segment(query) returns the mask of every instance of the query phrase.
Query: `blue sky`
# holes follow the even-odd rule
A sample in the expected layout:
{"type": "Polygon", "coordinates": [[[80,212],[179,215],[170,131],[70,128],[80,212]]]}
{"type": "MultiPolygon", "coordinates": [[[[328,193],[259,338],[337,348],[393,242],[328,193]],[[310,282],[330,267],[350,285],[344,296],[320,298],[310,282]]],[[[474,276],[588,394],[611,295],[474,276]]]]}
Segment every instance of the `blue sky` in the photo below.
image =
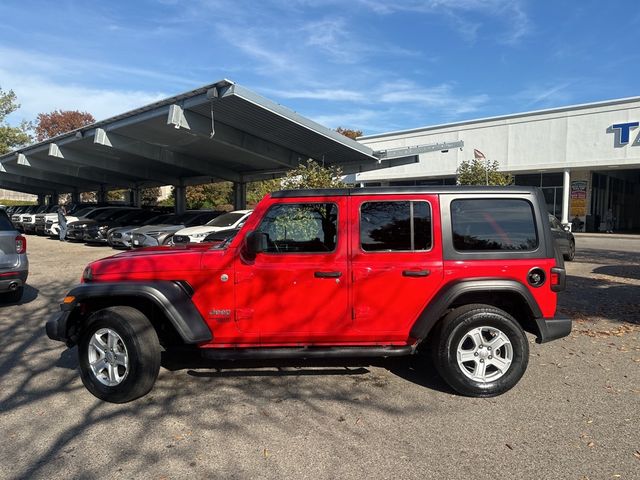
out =
{"type": "Polygon", "coordinates": [[[0,3],[0,88],[15,90],[23,107],[9,118],[12,124],[55,109],[82,109],[101,119],[226,77],[325,125],[360,129],[368,134],[567,105],[640,95],[640,9],[637,1],[561,0],[398,0],[394,2],[379,0],[202,0],[56,1],[4,0],[0,3]]]}

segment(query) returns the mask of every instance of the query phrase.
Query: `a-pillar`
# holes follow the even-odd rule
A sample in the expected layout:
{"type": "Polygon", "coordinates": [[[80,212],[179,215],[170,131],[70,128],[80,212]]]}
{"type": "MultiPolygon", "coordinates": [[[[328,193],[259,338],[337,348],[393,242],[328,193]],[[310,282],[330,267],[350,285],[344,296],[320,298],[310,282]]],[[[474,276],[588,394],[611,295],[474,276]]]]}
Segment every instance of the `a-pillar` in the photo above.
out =
{"type": "Polygon", "coordinates": [[[178,214],[184,213],[186,209],[186,186],[174,186],[175,204],[175,212],[178,214]]]}
{"type": "Polygon", "coordinates": [[[37,201],[38,205],[43,205],[45,204],[45,200],[46,196],[43,194],[38,194],[37,197],[37,201]]]}
{"type": "Polygon", "coordinates": [[[562,210],[561,223],[564,225],[569,224],[569,209],[570,187],[570,170],[566,169],[563,173],[563,185],[562,206],[562,210]]]}
{"type": "Polygon", "coordinates": [[[71,193],[71,202],[74,204],[79,204],[81,199],[79,191],[76,190],[71,193]]]}
{"type": "Polygon", "coordinates": [[[59,203],[59,196],[57,192],[55,193],[53,193],[50,197],[50,201],[49,205],[58,205],[59,203]]]}
{"type": "Polygon", "coordinates": [[[246,182],[234,182],[233,187],[233,195],[234,209],[239,210],[246,209],[247,201],[247,186],[246,182]]]}

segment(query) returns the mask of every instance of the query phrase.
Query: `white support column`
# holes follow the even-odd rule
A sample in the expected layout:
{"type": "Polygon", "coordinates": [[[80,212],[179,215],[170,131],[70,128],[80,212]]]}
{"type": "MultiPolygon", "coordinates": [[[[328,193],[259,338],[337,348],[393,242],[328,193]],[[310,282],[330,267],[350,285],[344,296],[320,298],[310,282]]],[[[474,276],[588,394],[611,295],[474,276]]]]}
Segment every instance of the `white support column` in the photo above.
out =
{"type": "Polygon", "coordinates": [[[561,222],[563,225],[569,223],[569,209],[570,187],[571,180],[570,175],[570,170],[566,169],[563,173],[563,185],[562,208],[562,215],[561,222]]]}

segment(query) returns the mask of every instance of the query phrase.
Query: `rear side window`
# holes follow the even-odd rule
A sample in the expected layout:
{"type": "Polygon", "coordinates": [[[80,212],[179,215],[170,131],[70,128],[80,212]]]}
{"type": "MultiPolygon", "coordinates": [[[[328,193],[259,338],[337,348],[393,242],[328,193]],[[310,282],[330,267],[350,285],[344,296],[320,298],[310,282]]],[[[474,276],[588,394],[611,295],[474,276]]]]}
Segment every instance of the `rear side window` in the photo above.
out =
{"type": "Polygon", "coordinates": [[[431,212],[429,203],[422,201],[388,201],[384,202],[367,202],[362,204],[360,215],[360,241],[362,250],[366,252],[395,251],[422,251],[429,250],[432,245],[431,212]]]}
{"type": "Polygon", "coordinates": [[[528,251],[535,250],[538,246],[538,239],[533,208],[528,201],[520,199],[466,199],[451,201],[451,214],[454,248],[459,251],[528,251]]]}
{"type": "Polygon", "coordinates": [[[330,203],[301,203],[299,204],[281,204],[272,206],[265,215],[257,231],[267,234],[267,253],[315,253],[334,252],[337,242],[338,209],[336,204],[330,203]]]}
{"type": "Polygon", "coordinates": [[[16,229],[13,226],[13,225],[8,217],[4,212],[0,212],[0,231],[11,231],[16,229]]]}

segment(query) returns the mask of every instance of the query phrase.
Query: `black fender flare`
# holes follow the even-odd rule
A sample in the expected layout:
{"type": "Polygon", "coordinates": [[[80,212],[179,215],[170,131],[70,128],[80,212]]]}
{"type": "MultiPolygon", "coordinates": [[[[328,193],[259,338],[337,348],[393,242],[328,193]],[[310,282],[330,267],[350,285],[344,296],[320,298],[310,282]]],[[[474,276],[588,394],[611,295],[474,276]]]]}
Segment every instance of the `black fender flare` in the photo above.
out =
{"type": "MultiPolygon", "coordinates": [[[[191,299],[189,292],[179,282],[169,281],[155,281],[149,282],[89,283],[81,284],[75,287],[67,294],[67,298],[74,297],[71,302],[61,304],[62,313],[61,317],[66,317],[63,328],[56,328],[59,337],[64,334],[60,330],[66,330],[69,325],[66,325],[69,315],[78,305],[91,299],[102,299],[112,297],[132,297],[145,298],[161,309],[182,339],[186,344],[195,344],[212,340],[212,334],[205,321],[191,299]]],[[[47,333],[51,327],[47,326],[47,333]]],[[[68,337],[64,340],[69,341],[68,337]]]]}
{"type": "Polygon", "coordinates": [[[444,286],[429,303],[418,317],[410,332],[411,337],[420,341],[427,337],[430,331],[449,308],[462,294],[484,292],[490,293],[497,292],[509,292],[517,294],[524,299],[535,320],[543,316],[537,303],[528,288],[520,282],[512,279],[471,279],[452,282],[444,286]]]}

